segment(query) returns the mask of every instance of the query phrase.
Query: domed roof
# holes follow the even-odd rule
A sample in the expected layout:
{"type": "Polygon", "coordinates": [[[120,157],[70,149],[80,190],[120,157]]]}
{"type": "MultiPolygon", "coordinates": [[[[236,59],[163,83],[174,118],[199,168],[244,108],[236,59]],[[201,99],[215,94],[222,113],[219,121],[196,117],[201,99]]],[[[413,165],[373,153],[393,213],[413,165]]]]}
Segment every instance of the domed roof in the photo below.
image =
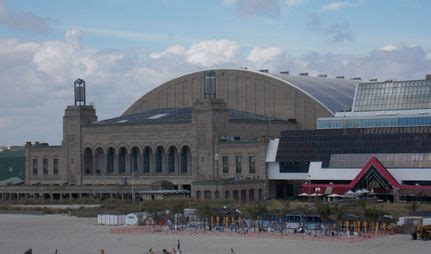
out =
{"type": "MultiPolygon", "coordinates": [[[[352,107],[356,87],[359,81],[325,77],[316,77],[301,75],[294,75],[278,73],[277,74],[253,71],[245,69],[212,69],[217,73],[224,73],[224,75],[243,77],[253,76],[257,79],[262,80],[262,82],[257,82],[256,86],[261,85],[263,90],[267,83],[273,83],[278,85],[276,86],[285,85],[295,89],[311,98],[333,115],[335,112],[344,111],[352,107]]],[[[194,80],[202,78],[202,83],[205,70],[186,74],[166,82],[149,92],[138,100],[123,113],[123,115],[133,114],[139,112],[148,111],[145,108],[148,102],[152,103],[150,108],[162,108],[167,106],[157,105],[159,99],[154,99],[154,97],[170,88],[172,93],[178,95],[177,91],[172,90],[173,84],[180,84],[186,80],[194,80]]],[[[193,102],[188,102],[188,105],[175,105],[172,107],[191,107],[193,102]]],[[[226,80],[224,85],[236,85],[235,82],[231,84],[226,80]]],[[[186,95],[181,94],[182,97],[176,102],[184,100],[186,95]]],[[[238,96],[238,100],[246,98],[238,96]]],[[[254,100],[259,101],[258,96],[254,100]]],[[[225,96],[228,96],[225,89],[225,96]]],[[[164,101],[166,97],[161,97],[164,101]]],[[[239,106],[242,102],[237,102],[239,106]]],[[[245,109],[238,108],[240,111],[245,109]]]]}

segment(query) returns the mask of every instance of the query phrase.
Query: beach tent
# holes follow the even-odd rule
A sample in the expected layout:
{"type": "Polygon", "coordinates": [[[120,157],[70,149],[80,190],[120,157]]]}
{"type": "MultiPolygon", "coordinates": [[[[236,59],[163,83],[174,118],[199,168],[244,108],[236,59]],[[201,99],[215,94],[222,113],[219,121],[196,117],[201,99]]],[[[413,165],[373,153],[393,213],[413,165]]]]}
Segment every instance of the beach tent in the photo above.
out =
{"type": "Polygon", "coordinates": [[[353,191],[350,190],[348,191],[344,194],[344,197],[353,198],[355,194],[353,191]]]}
{"type": "Polygon", "coordinates": [[[131,213],[126,215],[125,222],[124,224],[127,225],[141,225],[143,224],[145,220],[150,220],[152,216],[149,213],[145,212],[141,212],[139,213],[131,213]]]}

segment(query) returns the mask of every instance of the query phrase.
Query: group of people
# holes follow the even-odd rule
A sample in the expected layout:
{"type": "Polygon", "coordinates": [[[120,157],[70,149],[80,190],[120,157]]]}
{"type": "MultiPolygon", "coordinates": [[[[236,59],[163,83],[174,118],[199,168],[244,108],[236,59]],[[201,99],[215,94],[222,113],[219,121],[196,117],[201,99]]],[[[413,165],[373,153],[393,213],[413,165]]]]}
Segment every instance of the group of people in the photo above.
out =
{"type": "MultiPolygon", "coordinates": [[[[145,253],[148,254],[182,254],[182,251],[180,247],[180,242],[181,241],[177,240],[177,248],[172,248],[172,251],[168,251],[167,249],[163,249],[161,252],[157,250],[149,249],[149,251],[145,253]]],[[[236,253],[232,247],[230,250],[230,254],[234,254],[236,253]]]]}
{"type": "Polygon", "coordinates": [[[168,251],[167,249],[163,249],[161,252],[157,250],[155,250],[151,248],[146,254],[182,254],[180,241],[178,239],[177,241],[177,246],[176,248],[172,248],[172,251],[168,251]]]}

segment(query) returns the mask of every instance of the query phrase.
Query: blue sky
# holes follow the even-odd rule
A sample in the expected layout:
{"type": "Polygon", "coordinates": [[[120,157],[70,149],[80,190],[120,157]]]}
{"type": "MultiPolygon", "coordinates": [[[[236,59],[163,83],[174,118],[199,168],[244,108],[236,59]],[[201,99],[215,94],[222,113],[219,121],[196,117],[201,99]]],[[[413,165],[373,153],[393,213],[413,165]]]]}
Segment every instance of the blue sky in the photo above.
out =
{"type": "Polygon", "coordinates": [[[431,9],[431,1],[425,0],[324,0],[242,0],[184,1],[166,0],[130,1],[110,0],[61,1],[54,0],[0,0],[0,75],[2,90],[0,97],[0,145],[22,144],[28,140],[33,141],[38,140],[53,143],[61,142],[61,119],[65,106],[71,103],[72,93],[71,85],[78,76],[87,80],[89,100],[95,102],[99,119],[120,115],[135,100],[160,83],[183,73],[208,68],[247,66],[252,69],[268,68],[273,71],[290,70],[294,73],[307,72],[313,74],[326,73],[330,76],[344,75],[350,77],[389,79],[422,79],[426,73],[431,72],[431,38],[429,13],[431,9]]]}

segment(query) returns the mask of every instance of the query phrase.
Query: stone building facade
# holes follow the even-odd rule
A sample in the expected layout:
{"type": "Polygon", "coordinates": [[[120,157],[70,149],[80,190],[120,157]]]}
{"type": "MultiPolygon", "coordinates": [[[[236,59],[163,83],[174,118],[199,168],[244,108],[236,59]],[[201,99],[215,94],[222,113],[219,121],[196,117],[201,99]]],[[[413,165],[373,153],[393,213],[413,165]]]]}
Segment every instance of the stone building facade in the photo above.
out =
{"type": "Polygon", "coordinates": [[[134,185],[134,192],[166,189],[191,191],[191,197],[198,199],[232,199],[244,201],[260,200],[266,198],[268,190],[266,184],[267,175],[265,159],[268,141],[271,137],[278,137],[283,130],[314,129],[318,117],[329,116],[351,102],[356,84],[352,81],[285,75],[284,79],[280,76],[246,70],[220,69],[220,70],[195,72],[167,82],[152,90],[137,101],[119,117],[98,121],[95,108],[85,104],[85,95],[78,98],[74,105],[67,107],[63,118],[63,143],[59,146],[52,146],[42,143],[27,143],[25,147],[25,185],[30,186],[54,186],[58,189],[85,186],[111,193],[120,187],[134,185]],[[333,92],[322,94],[326,87],[332,87],[333,92]]]}

